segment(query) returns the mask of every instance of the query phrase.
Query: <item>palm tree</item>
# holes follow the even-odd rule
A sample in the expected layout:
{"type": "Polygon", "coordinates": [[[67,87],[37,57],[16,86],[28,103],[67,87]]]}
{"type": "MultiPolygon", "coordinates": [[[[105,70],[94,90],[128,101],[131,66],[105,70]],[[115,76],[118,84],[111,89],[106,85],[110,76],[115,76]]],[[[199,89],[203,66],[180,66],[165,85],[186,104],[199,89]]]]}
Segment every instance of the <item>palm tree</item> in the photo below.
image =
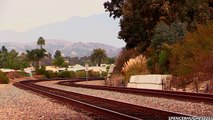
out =
{"type": "Polygon", "coordinates": [[[40,69],[41,67],[41,61],[47,54],[46,55],[46,50],[44,49],[35,49],[36,59],[38,63],[39,67],[40,69]]]}
{"type": "Polygon", "coordinates": [[[27,50],[26,53],[27,59],[29,60],[30,64],[30,66],[34,66],[33,65],[32,63],[36,61],[36,60],[35,56],[36,58],[34,51],[33,50],[29,51],[31,50],[27,50]]]}
{"type": "Polygon", "coordinates": [[[43,47],[41,46],[45,45],[45,39],[43,37],[39,37],[39,39],[37,41],[37,45],[40,45],[40,49],[43,49],[43,47]]]}
{"type": "Polygon", "coordinates": [[[30,51],[28,50],[26,51],[28,60],[31,62],[29,63],[36,62],[37,65],[40,69],[41,67],[41,59],[45,57],[47,55],[45,54],[46,50],[44,49],[34,49],[30,51]]]}
{"type": "Polygon", "coordinates": [[[104,49],[98,48],[99,49],[94,49],[92,54],[91,55],[91,61],[96,64],[98,64],[99,67],[101,64],[101,63],[105,62],[107,57],[106,52],[104,49]]]}
{"type": "Polygon", "coordinates": [[[37,45],[41,46],[40,47],[40,50],[36,49],[35,50],[37,56],[37,60],[39,65],[39,69],[41,67],[41,63],[42,59],[47,55],[45,54],[46,50],[44,48],[43,50],[43,45],[45,45],[45,39],[43,37],[39,37],[38,42],[37,40],[37,45]]]}

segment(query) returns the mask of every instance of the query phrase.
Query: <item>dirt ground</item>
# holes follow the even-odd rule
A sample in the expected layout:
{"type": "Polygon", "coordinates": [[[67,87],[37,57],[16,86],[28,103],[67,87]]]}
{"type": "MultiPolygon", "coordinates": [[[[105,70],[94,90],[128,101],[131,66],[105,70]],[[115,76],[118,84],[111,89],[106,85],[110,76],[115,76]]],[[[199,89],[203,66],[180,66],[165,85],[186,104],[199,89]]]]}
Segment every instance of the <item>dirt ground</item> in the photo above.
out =
{"type": "Polygon", "coordinates": [[[10,84],[14,84],[13,83],[25,80],[37,80],[39,78],[31,77],[23,77],[21,78],[17,78],[11,79],[10,77],[9,81],[10,79],[10,84]]]}

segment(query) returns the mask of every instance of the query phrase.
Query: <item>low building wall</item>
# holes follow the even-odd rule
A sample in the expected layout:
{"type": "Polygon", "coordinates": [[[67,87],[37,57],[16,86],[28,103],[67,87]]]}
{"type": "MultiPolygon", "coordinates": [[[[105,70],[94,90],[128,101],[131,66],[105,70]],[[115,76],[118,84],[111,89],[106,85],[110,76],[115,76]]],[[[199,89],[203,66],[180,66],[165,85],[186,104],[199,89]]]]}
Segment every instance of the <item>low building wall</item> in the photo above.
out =
{"type": "Polygon", "coordinates": [[[132,77],[131,75],[130,81],[127,86],[127,87],[138,88],[150,89],[154,89],[163,90],[164,88],[164,86],[168,86],[164,84],[168,84],[169,82],[167,81],[167,77],[171,77],[171,75],[133,75],[132,77]]]}

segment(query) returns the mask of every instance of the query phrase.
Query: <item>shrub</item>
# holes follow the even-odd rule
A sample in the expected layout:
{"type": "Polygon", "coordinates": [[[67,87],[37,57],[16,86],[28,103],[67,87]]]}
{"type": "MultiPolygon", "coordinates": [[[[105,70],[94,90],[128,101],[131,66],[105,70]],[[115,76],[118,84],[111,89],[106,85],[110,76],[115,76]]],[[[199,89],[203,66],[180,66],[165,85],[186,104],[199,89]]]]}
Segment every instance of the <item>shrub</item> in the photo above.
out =
{"type": "Polygon", "coordinates": [[[27,73],[22,71],[18,71],[17,73],[22,76],[28,77],[30,75],[27,73]]]}
{"type": "Polygon", "coordinates": [[[43,66],[40,68],[36,67],[35,70],[35,74],[38,75],[44,75],[46,71],[44,66],[43,66]]]}
{"type": "Polygon", "coordinates": [[[150,73],[149,72],[147,66],[147,59],[142,55],[139,56],[133,59],[131,59],[127,62],[124,65],[122,69],[122,72],[124,76],[124,83],[125,85],[129,82],[131,75],[146,74],[150,73]]]}
{"type": "Polygon", "coordinates": [[[183,79],[180,79],[180,83],[184,83],[179,85],[181,86],[182,85],[183,86],[188,83],[189,79],[188,80],[189,76],[193,84],[196,91],[198,91],[200,83],[204,81],[211,80],[213,79],[213,39],[212,41],[213,35],[213,21],[210,21],[208,27],[200,26],[198,26],[197,32],[193,32],[187,33],[183,41],[170,46],[171,50],[171,55],[169,59],[169,70],[172,74],[173,76],[177,76],[183,79]]]}
{"type": "Polygon", "coordinates": [[[102,73],[102,77],[106,77],[108,73],[103,71],[102,73]]]}
{"type": "Polygon", "coordinates": [[[168,74],[169,63],[170,49],[168,48],[168,44],[167,46],[166,44],[162,46],[161,50],[155,50],[151,48],[148,50],[147,55],[148,57],[149,55],[149,58],[147,62],[147,66],[150,72],[150,73],[155,74],[168,74]]]}
{"type": "Polygon", "coordinates": [[[213,21],[210,21],[208,27],[200,26],[198,28],[197,32],[189,33],[187,33],[185,38],[184,38],[183,42],[174,44],[175,45],[170,46],[171,48],[171,55],[169,59],[169,67],[170,71],[173,75],[182,76],[188,74],[192,74],[196,72],[200,72],[202,70],[203,72],[207,72],[209,70],[204,70],[204,66],[206,65],[209,66],[212,62],[211,55],[213,52],[213,40],[212,42],[213,34],[213,21]],[[208,60],[209,62],[207,65],[207,62],[208,60]]]}
{"type": "Polygon", "coordinates": [[[118,56],[116,60],[116,65],[114,69],[114,72],[118,73],[119,72],[120,74],[122,67],[125,65],[123,64],[129,60],[129,59],[134,58],[139,55],[140,55],[138,51],[134,49],[132,49],[128,50],[123,48],[123,49],[118,56]]]}
{"type": "MultiPolygon", "coordinates": [[[[89,70],[88,73],[88,77],[100,77],[100,73],[98,72],[94,72],[96,71],[89,70]]],[[[76,77],[82,78],[80,77],[86,77],[86,71],[82,70],[77,71],[75,73],[76,77]]],[[[107,76],[107,72],[102,71],[101,76],[102,74],[102,78],[103,77],[107,76]]]]}
{"type": "Polygon", "coordinates": [[[80,71],[76,71],[76,77],[80,78],[81,77],[86,77],[86,72],[83,70],[78,70],[80,71]]]}
{"type": "Polygon", "coordinates": [[[100,77],[100,73],[98,72],[94,72],[96,71],[89,70],[88,72],[88,76],[91,77],[100,77]]]}
{"type": "Polygon", "coordinates": [[[1,70],[0,72],[0,84],[8,84],[9,82],[9,80],[5,73],[4,74],[1,70]]]}
{"type": "Polygon", "coordinates": [[[169,54],[166,50],[162,50],[161,52],[160,50],[159,59],[159,63],[158,61],[160,69],[160,73],[167,73],[168,71],[168,62],[169,54]]]}
{"type": "Polygon", "coordinates": [[[58,73],[58,77],[63,78],[74,78],[75,76],[75,72],[71,71],[63,71],[58,73]]]}
{"type": "Polygon", "coordinates": [[[48,78],[57,78],[58,77],[58,73],[56,72],[50,71],[46,71],[44,74],[45,77],[48,78]]]}
{"type": "Polygon", "coordinates": [[[106,79],[106,83],[104,84],[111,86],[123,86],[124,85],[123,82],[123,75],[121,74],[115,73],[117,74],[113,74],[108,78],[106,79]]]}
{"type": "Polygon", "coordinates": [[[172,77],[171,82],[171,86],[177,89],[183,89],[184,92],[187,84],[188,86],[191,82],[192,84],[193,78],[190,77],[192,76],[187,76],[175,77],[176,76],[172,77]]]}
{"type": "Polygon", "coordinates": [[[71,76],[70,78],[75,78],[76,77],[76,73],[73,71],[69,71],[71,76]]]}
{"type": "Polygon", "coordinates": [[[90,77],[101,77],[99,76],[104,77],[108,76],[107,75],[107,72],[102,71],[100,76],[100,72],[98,72],[90,70],[91,71],[88,71],[89,78],[90,77]]]}

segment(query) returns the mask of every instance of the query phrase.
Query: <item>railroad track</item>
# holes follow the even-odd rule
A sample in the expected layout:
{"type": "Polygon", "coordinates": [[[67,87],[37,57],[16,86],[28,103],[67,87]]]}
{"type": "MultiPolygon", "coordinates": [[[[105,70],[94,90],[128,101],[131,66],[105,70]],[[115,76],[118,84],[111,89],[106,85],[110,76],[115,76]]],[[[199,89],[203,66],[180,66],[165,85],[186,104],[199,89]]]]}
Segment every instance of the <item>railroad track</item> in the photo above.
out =
{"type": "Polygon", "coordinates": [[[79,79],[79,80],[68,81],[64,81],[58,82],[58,84],[63,85],[77,87],[78,87],[93,89],[103,90],[114,91],[123,93],[127,93],[139,95],[153,96],[167,98],[179,100],[185,101],[200,102],[206,103],[209,104],[213,104],[213,94],[199,93],[182,92],[176,91],[157,90],[149,89],[142,89],[134,88],[118,87],[102,86],[94,85],[76,84],[74,83],[76,82],[83,81],[83,79],[79,79]]]}
{"type": "Polygon", "coordinates": [[[58,89],[51,88],[35,84],[33,83],[43,81],[43,80],[38,81],[32,80],[27,80],[29,81],[25,81],[14,83],[14,86],[24,89],[30,90],[47,96],[52,97],[59,100],[67,103],[70,104],[78,106],[93,112],[94,113],[104,116],[104,119],[111,120],[113,119],[122,120],[164,120],[168,119],[169,116],[191,116],[189,115],[183,114],[181,113],[173,112],[146,107],[134,105],[126,103],[96,97],[66,91],[58,89]]]}

